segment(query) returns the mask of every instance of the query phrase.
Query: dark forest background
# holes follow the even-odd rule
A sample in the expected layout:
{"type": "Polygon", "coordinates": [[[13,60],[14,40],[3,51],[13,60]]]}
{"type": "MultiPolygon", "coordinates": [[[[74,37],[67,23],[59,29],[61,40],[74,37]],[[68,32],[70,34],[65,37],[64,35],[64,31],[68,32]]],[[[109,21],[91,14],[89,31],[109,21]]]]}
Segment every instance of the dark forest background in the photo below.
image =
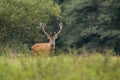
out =
{"type": "Polygon", "coordinates": [[[59,37],[56,41],[56,50],[67,51],[71,49],[77,50],[77,54],[83,51],[94,52],[94,51],[99,52],[105,52],[107,51],[112,52],[116,54],[120,54],[120,4],[120,0],[33,0],[0,0],[0,45],[1,49],[0,50],[2,52],[6,50],[2,47],[7,46],[14,49],[22,49],[23,47],[22,45],[29,48],[34,44],[40,42],[47,42],[48,40],[42,31],[41,27],[38,25],[42,22],[47,24],[46,30],[49,34],[51,31],[53,35],[53,33],[58,31],[58,22],[61,21],[63,22],[63,29],[59,37]]]}

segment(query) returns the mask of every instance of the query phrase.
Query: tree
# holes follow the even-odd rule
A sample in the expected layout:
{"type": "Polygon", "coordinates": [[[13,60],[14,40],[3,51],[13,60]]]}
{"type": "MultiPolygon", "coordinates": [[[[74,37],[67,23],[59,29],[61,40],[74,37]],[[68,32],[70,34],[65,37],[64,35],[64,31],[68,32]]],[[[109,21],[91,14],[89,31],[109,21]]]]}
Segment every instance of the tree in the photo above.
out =
{"type": "Polygon", "coordinates": [[[65,5],[64,6],[66,7],[62,10],[64,10],[63,14],[62,14],[64,18],[63,20],[65,21],[66,26],[64,30],[65,30],[64,33],[65,34],[66,34],[65,40],[67,45],[76,46],[76,45],[78,46],[82,46],[80,45],[87,42],[82,40],[84,39],[88,39],[86,38],[91,35],[96,33],[96,28],[95,24],[96,18],[96,10],[97,12],[96,4],[94,0],[79,0],[81,1],[77,0],[71,0],[71,2],[70,2],[65,5]]]}
{"type": "Polygon", "coordinates": [[[34,37],[34,35],[37,39],[40,36],[42,36],[42,34],[41,32],[40,34],[38,29],[36,29],[40,22],[44,22],[46,23],[50,21],[50,17],[53,16],[57,18],[58,17],[60,17],[61,9],[60,11],[60,6],[54,2],[52,1],[54,0],[21,0],[23,1],[19,0],[0,0],[0,40],[3,41],[8,41],[12,39],[19,40],[24,42],[26,41],[31,42],[30,40],[36,39],[34,37]],[[39,36],[35,36],[38,34],[39,34],[39,36]]]}
{"type": "Polygon", "coordinates": [[[63,4],[63,14],[62,12],[63,19],[65,23],[65,30],[64,28],[63,34],[64,40],[63,38],[64,45],[80,48],[87,45],[88,49],[92,48],[93,49],[99,49],[99,47],[103,48],[100,50],[107,48],[107,49],[111,49],[116,51],[115,48],[115,47],[120,39],[119,40],[120,30],[119,25],[120,18],[119,9],[120,7],[119,0],[70,0],[72,1],[65,3],[67,4],[63,4]]]}

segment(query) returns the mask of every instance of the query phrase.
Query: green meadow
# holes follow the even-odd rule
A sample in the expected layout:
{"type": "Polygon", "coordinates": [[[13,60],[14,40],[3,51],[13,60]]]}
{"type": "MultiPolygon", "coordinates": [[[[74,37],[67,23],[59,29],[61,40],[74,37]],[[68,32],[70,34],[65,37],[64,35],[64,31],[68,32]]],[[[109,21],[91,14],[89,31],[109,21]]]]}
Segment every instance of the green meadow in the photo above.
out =
{"type": "Polygon", "coordinates": [[[47,56],[40,56],[36,58],[32,56],[27,56],[21,55],[16,57],[6,56],[0,56],[0,80],[120,80],[120,75],[119,77],[120,69],[120,57],[114,56],[105,56],[101,55],[98,53],[97,53],[93,55],[88,55],[84,56],[80,55],[80,56],[65,54],[67,55],[62,54],[57,56],[51,56],[53,57],[47,56]]]}

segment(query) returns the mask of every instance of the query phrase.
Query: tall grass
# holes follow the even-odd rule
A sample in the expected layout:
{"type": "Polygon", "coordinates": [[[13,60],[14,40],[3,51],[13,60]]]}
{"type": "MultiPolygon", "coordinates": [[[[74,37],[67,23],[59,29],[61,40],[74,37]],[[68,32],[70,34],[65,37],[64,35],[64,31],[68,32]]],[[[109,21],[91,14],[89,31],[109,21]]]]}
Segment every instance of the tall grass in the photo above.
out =
{"type": "Polygon", "coordinates": [[[20,56],[22,57],[10,58],[12,57],[7,58],[2,56],[0,58],[0,80],[120,80],[120,75],[119,77],[120,69],[120,61],[119,57],[113,57],[111,56],[105,57],[98,54],[94,54],[96,55],[88,56],[84,57],[80,56],[79,57],[70,55],[62,55],[50,57],[48,56],[40,56],[36,58],[32,57],[26,57],[20,56]]]}
{"type": "Polygon", "coordinates": [[[31,50],[29,49],[27,44],[24,44],[18,41],[11,40],[13,41],[10,41],[6,43],[1,43],[0,41],[0,55],[11,57],[10,56],[12,57],[14,56],[25,55],[31,55],[31,50]]]}
{"type": "Polygon", "coordinates": [[[74,51],[72,52],[71,50],[70,54],[63,54],[65,53],[61,51],[61,55],[60,53],[59,55],[50,57],[51,56],[42,56],[42,55],[36,58],[34,58],[31,54],[30,50],[28,49],[26,45],[24,45],[20,44],[19,47],[9,44],[7,44],[6,47],[1,46],[0,49],[2,51],[0,57],[0,80],[120,80],[120,75],[119,77],[120,69],[120,57],[116,56],[109,56],[111,55],[104,56],[98,53],[82,56],[81,54],[80,56],[72,54],[74,51]],[[17,54],[18,55],[15,55],[13,54],[17,54]]]}

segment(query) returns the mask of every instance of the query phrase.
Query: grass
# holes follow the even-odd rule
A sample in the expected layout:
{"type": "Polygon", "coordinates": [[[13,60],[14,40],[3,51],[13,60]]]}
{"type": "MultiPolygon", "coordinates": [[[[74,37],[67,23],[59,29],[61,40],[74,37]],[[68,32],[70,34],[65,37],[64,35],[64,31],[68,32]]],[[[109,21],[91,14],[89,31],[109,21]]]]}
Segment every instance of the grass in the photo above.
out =
{"type": "Polygon", "coordinates": [[[32,56],[22,56],[14,57],[4,56],[0,56],[0,80],[120,80],[120,75],[119,77],[120,69],[120,57],[108,56],[103,56],[99,54],[93,54],[95,55],[90,55],[83,57],[84,56],[66,55],[60,55],[51,57],[47,56],[40,56],[36,58],[35,58],[32,56]]]}

